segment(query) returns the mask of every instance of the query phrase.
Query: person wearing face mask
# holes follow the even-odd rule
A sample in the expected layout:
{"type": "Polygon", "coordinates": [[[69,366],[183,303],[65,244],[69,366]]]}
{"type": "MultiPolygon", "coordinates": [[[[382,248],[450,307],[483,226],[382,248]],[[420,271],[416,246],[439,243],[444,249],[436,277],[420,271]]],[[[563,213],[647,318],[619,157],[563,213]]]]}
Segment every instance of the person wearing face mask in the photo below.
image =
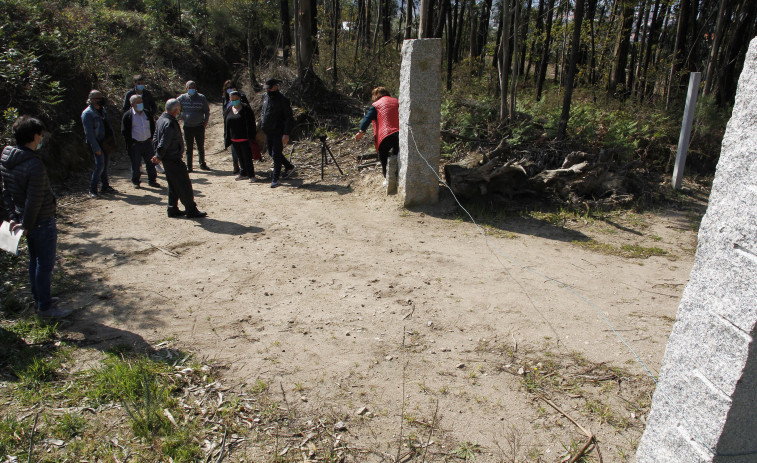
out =
{"type": "Polygon", "coordinates": [[[107,167],[110,155],[115,145],[113,139],[113,131],[107,118],[107,112],[105,108],[106,100],[102,93],[97,90],[92,90],[89,94],[87,102],[88,106],[82,113],[81,118],[84,129],[86,140],[91,149],[94,156],[95,168],[90,180],[89,195],[92,199],[98,197],[98,184],[102,184],[101,193],[118,193],[109,183],[107,167]]]}
{"type": "Polygon", "coordinates": [[[144,106],[149,113],[153,115],[157,114],[157,106],[155,101],[149,90],[146,89],[144,79],[142,75],[135,75],[133,78],[134,87],[126,93],[122,107],[122,114],[130,110],[132,106],[130,101],[132,96],[136,94],[142,97],[144,106]]]}
{"type": "Polygon", "coordinates": [[[61,318],[69,315],[72,311],[59,308],[57,298],[51,297],[52,272],[54,267],[57,242],[57,230],[55,218],[56,202],[44,164],[38,152],[43,143],[44,125],[37,119],[27,116],[22,116],[12,124],[12,132],[17,146],[6,146],[0,157],[0,177],[2,181],[2,195],[5,207],[10,216],[10,227],[12,231],[19,230],[26,236],[29,254],[29,273],[32,293],[36,307],[38,316],[46,318],[61,318]]]}
{"type": "Polygon", "coordinates": [[[284,157],[283,148],[288,143],[293,121],[293,115],[289,99],[280,93],[279,88],[280,81],[270,78],[265,84],[264,88],[266,91],[262,98],[262,106],[260,124],[266,136],[266,144],[269,154],[273,160],[274,166],[271,188],[279,187],[279,178],[287,178],[294,174],[295,166],[284,157]],[[281,171],[282,164],[286,170],[282,175],[281,171]]]}
{"type": "MultiPolygon", "coordinates": [[[[238,91],[236,84],[231,80],[224,81],[224,89],[222,97],[223,106],[224,128],[224,133],[226,133],[226,113],[231,106],[230,94],[233,92],[239,92],[241,104],[245,104],[249,105],[249,101],[244,93],[238,91]]],[[[237,153],[233,148],[232,150],[233,174],[236,175],[240,173],[239,161],[237,157],[237,153]]]]}
{"type": "Polygon", "coordinates": [[[196,141],[200,169],[205,170],[210,170],[205,161],[205,149],[204,145],[205,137],[205,130],[208,124],[210,112],[208,101],[204,95],[197,92],[197,86],[195,82],[190,80],[186,84],[187,92],[177,97],[182,109],[181,118],[184,122],[184,135],[186,147],[186,163],[188,172],[193,172],[193,145],[196,141]]]}
{"type": "Polygon", "coordinates": [[[231,146],[232,152],[239,161],[241,169],[239,174],[235,180],[245,180],[249,178],[251,182],[255,182],[254,166],[253,162],[250,142],[255,140],[256,129],[255,116],[253,111],[249,104],[242,103],[239,92],[233,90],[230,94],[230,107],[225,113],[225,127],[224,136],[225,148],[231,146]]]}
{"type": "Polygon", "coordinates": [[[153,164],[163,163],[168,187],[168,203],[167,216],[173,218],[183,216],[190,218],[201,218],[206,217],[207,213],[199,211],[194,200],[194,196],[186,165],[181,158],[184,152],[184,142],[178,120],[181,109],[181,105],[177,99],[171,99],[166,102],[165,111],[158,120],[153,138],[153,147],[156,154],[152,159],[153,164]],[[186,209],[182,212],[178,207],[179,199],[186,209]]]}
{"type": "Polygon", "coordinates": [[[155,166],[151,161],[154,154],[152,144],[152,137],[155,131],[155,123],[152,114],[145,109],[142,97],[138,95],[133,95],[130,99],[132,109],[123,114],[121,126],[121,132],[126,144],[129,157],[131,161],[131,181],[135,188],[140,188],[141,166],[143,160],[145,162],[148,179],[148,185],[158,188],[162,185],[157,182],[157,174],[155,166]]]}

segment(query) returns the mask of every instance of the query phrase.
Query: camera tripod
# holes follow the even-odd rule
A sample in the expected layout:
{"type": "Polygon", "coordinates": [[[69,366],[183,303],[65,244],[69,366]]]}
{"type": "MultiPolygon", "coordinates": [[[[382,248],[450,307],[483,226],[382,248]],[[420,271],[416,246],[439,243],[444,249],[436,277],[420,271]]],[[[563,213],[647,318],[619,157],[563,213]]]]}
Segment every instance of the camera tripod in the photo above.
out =
{"type": "Polygon", "coordinates": [[[327,135],[322,135],[318,137],[321,142],[321,179],[324,180],[324,169],[328,162],[328,158],[327,153],[330,155],[333,162],[337,167],[339,171],[340,175],[345,175],[344,174],[336,160],[326,141],[327,135]]]}

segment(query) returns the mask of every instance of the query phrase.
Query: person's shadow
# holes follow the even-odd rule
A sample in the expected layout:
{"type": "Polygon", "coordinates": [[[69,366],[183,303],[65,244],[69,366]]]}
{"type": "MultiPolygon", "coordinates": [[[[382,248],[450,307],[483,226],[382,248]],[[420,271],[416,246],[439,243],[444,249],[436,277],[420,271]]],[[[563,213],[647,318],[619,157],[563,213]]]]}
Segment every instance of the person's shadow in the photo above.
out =
{"type": "Polygon", "coordinates": [[[256,226],[249,226],[227,221],[215,219],[208,217],[197,220],[197,224],[202,228],[212,233],[232,235],[242,235],[250,233],[259,233],[264,231],[264,229],[256,226]]]}

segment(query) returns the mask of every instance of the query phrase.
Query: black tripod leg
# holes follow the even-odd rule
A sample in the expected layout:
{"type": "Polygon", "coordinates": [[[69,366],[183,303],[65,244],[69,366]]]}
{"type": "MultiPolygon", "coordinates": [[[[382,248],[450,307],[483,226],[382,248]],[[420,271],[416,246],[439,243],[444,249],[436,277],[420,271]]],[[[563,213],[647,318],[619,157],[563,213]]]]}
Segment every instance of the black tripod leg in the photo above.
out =
{"type": "Polygon", "coordinates": [[[344,175],[344,174],[336,160],[332,152],[328,146],[326,145],[325,147],[328,151],[329,155],[330,154],[333,161],[337,167],[340,173],[340,175],[344,175]]]}
{"type": "Polygon", "coordinates": [[[325,165],[327,161],[326,153],[324,148],[322,145],[321,152],[321,178],[323,181],[324,177],[324,173],[325,165]]]}

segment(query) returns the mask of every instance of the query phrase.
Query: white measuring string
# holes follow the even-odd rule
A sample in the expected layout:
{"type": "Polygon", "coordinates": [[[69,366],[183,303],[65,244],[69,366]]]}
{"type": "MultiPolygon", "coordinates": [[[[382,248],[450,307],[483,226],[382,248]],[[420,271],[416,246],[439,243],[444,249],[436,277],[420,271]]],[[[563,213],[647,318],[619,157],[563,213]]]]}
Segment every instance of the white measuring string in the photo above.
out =
{"type": "MultiPolygon", "coordinates": [[[[625,345],[653,381],[655,386],[659,385],[658,380],[651,370],[600,309],[594,303],[567,284],[540,272],[522,263],[517,259],[507,254],[490,241],[483,227],[478,224],[470,213],[461,203],[451,188],[440,176],[438,172],[421,153],[414,136],[411,124],[407,124],[416,152],[443,185],[449,190],[457,204],[470,219],[484,239],[488,248],[492,251],[500,264],[504,266],[499,258],[499,255],[518,267],[542,278],[566,290],[595,310],[617,338],[625,345]]],[[[678,412],[681,419],[688,424],[689,428],[699,434],[698,430],[685,418],[681,409],[669,398],[665,392],[657,388],[662,395],[678,412]]],[[[694,439],[712,455],[719,455],[713,448],[702,443],[700,439],[694,439]]],[[[749,455],[753,453],[742,454],[749,455]]]]}

